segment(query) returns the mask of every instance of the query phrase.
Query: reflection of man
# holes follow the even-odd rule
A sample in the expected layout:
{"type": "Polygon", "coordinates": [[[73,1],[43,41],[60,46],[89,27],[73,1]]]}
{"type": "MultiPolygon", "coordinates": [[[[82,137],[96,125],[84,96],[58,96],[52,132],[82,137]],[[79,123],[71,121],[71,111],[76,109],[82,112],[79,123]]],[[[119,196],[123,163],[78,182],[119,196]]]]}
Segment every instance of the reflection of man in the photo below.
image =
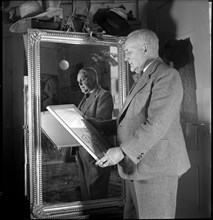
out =
{"type": "Polygon", "coordinates": [[[113,165],[118,164],[118,169],[120,176],[126,181],[126,201],[124,211],[124,219],[155,219],[174,218],[175,216],[178,181],[179,177],[183,174],[190,168],[190,164],[186,148],[183,134],[180,122],[180,108],[183,96],[183,89],[181,80],[178,72],[173,68],[168,67],[159,57],[158,53],[159,47],[158,38],[154,32],[146,29],[142,29],[133,32],[127,36],[125,44],[126,59],[130,65],[131,71],[136,73],[140,76],[127,98],[123,108],[118,116],[117,120],[109,120],[104,122],[100,122],[87,118],[97,127],[105,131],[117,131],[118,146],[109,149],[103,158],[97,161],[96,165],[104,168],[113,165]]]}
{"type": "MultiPolygon", "coordinates": [[[[81,101],[78,107],[84,115],[100,120],[104,120],[111,119],[112,115],[113,107],[113,101],[111,93],[107,91],[100,87],[98,83],[98,79],[96,70],[91,67],[85,67],[80,70],[77,77],[78,82],[81,90],[85,95],[81,101]]],[[[81,146],[77,152],[77,160],[79,168],[79,172],[81,188],[82,200],[100,199],[108,197],[108,189],[110,174],[110,167],[104,168],[104,169],[95,165],[95,159],[81,146]]]]}

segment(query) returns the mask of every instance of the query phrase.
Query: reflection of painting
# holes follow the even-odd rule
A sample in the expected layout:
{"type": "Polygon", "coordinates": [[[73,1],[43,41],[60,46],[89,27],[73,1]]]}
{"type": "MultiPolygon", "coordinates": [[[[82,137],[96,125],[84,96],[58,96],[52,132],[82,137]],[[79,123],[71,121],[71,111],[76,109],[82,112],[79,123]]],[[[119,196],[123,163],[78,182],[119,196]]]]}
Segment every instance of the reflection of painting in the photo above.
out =
{"type": "Polygon", "coordinates": [[[67,130],[89,153],[93,156],[96,160],[101,158],[105,153],[109,147],[109,144],[99,132],[88,122],[84,119],[82,114],[78,108],[74,105],[73,104],[70,104],[66,105],[62,105],[48,106],[47,108],[50,112],[67,130]]]}
{"type": "Polygon", "coordinates": [[[57,82],[57,76],[46,74],[41,74],[41,111],[42,111],[46,110],[46,106],[51,105],[57,104],[57,98],[58,100],[57,93],[58,93],[57,91],[58,87],[57,82]]]}

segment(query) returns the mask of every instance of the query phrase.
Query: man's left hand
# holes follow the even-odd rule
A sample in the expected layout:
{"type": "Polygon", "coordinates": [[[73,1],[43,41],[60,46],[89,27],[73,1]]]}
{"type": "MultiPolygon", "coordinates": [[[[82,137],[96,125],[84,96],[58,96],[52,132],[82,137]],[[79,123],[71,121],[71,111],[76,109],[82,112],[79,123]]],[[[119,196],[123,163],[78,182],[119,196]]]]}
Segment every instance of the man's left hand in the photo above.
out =
{"type": "Polygon", "coordinates": [[[121,149],[119,148],[121,147],[112,147],[114,148],[110,148],[102,158],[96,162],[96,166],[97,165],[101,167],[105,167],[114,165],[119,163],[124,157],[124,155],[121,149]]]}

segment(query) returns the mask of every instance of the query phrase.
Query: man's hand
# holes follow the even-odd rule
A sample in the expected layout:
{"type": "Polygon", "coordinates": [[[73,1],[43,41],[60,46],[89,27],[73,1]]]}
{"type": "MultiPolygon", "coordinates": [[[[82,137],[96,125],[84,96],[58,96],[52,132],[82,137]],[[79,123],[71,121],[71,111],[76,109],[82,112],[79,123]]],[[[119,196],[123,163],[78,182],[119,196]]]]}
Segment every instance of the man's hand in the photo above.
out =
{"type": "Polygon", "coordinates": [[[105,156],[101,158],[101,159],[96,162],[96,166],[97,165],[101,167],[105,167],[114,165],[119,163],[124,157],[124,155],[121,149],[119,148],[121,147],[112,147],[114,148],[110,148],[106,153],[105,156]]]}

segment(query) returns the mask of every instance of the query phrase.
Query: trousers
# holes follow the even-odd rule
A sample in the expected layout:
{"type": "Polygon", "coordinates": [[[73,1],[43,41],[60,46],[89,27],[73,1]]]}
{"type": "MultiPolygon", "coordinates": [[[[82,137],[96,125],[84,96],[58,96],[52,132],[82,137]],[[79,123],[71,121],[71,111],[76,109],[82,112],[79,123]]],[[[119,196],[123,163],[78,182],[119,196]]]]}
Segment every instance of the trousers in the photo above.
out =
{"type": "Polygon", "coordinates": [[[80,147],[80,148],[76,153],[77,162],[79,171],[79,176],[81,192],[81,196],[83,201],[88,200],[103,199],[108,197],[108,193],[110,176],[111,167],[102,168],[96,165],[95,164],[96,160],[82,147],[80,147]]]}
{"type": "Polygon", "coordinates": [[[141,180],[137,181],[133,180],[126,180],[126,201],[124,209],[124,219],[171,219],[175,218],[176,204],[177,193],[178,185],[178,176],[163,176],[147,180],[141,180]]]}

